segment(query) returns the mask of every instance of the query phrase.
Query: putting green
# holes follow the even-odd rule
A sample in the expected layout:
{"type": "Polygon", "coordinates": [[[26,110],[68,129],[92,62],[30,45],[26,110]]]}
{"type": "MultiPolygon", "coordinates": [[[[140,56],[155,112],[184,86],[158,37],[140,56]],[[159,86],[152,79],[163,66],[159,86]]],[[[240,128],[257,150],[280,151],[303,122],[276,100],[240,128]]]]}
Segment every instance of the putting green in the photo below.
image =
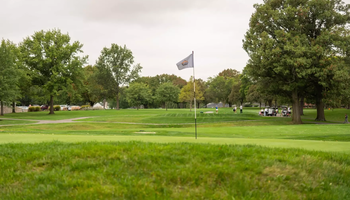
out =
{"type": "Polygon", "coordinates": [[[239,138],[223,138],[201,137],[197,139],[197,140],[191,137],[180,137],[158,136],[117,136],[75,135],[58,135],[36,134],[0,134],[0,144],[11,143],[34,143],[55,141],[66,142],[89,142],[93,141],[102,142],[107,142],[111,141],[114,142],[119,141],[123,142],[130,141],[136,141],[160,143],[177,143],[181,142],[198,143],[221,144],[240,144],[238,145],[248,144],[259,145],[268,147],[291,148],[299,148],[309,150],[323,151],[330,152],[337,152],[350,153],[350,142],[319,141],[309,140],[298,140],[276,139],[261,139],[239,138]]]}

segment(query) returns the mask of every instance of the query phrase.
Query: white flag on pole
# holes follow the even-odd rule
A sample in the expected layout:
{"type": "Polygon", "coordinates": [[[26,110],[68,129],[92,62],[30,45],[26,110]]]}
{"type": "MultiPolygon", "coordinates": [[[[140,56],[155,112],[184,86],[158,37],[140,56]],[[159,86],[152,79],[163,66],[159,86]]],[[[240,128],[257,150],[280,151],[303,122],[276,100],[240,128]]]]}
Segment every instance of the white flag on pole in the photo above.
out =
{"type": "Polygon", "coordinates": [[[187,68],[191,68],[195,67],[193,65],[193,54],[190,55],[176,64],[179,70],[185,69],[187,68]]]}

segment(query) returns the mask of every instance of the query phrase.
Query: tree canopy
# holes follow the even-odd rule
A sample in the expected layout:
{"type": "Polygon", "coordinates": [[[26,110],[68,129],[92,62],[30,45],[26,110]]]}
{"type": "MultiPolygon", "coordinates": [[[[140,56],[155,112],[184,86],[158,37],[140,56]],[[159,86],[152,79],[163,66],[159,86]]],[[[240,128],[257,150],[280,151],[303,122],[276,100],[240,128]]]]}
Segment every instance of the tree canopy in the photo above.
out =
{"type": "Polygon", "coordinates": [[[145,105],[152,101],[152,96],[151,91],[147,85],[143,83],[131,83],[129,87],[126,91],[126,98],[129,103],[131,106],[135,106],[138,110],[141,105],[145,105]]]}
{"type": "Polygon", "coordinates": [[[82,48],[83,45],[77,41],[71,43],[71,37],[67,34],[62,34],[60,30],[55,29],[53,30],[36,32],[30,37],[25,38],[20,46],[23,59],[25,63],[33,73],[31,74],[33,83],[43,89],[45,93],[50,96],[50,114],[54,114],[53,105],[54,98],[62,91],[68,91],[73,89],[73,83],[77,83],[82,73],[82,67],[88,57],[82,57],[78,55],[83,53],[82,48]]]}
{"type": "Polygon", "coordinates": [[[0,115],[4,115],[3,108],[4,101],[8,103],[8,102],[12,102],[15,97],[16,93],[18,89],[17,85],[19,76],[18,70],[16,66],[16,61],[17,59],[16,54],[17,48],[15,44],[8,40],[1,40],[0,51],[0,100],[1,108],[0,115]]]}
{"type": "Polygon", "coordinates": [[[345,73],[343,65],[339,65],[338,61],[329,58],[339,54],[343,55],[344,49],[348,48],[349,41],[346,37],[346,26],[349,21],[349,5],[345,5],[341,0],[265,0],[263,4],[258,4],[254,5],[256,12],[252,15],[249,26],[250,27],[246,34],[243,42],[243,46],[250,58],[246,67],[247,74],[258,82],[262,81],[268,83],[270,87],[287,96],[292,100],[293,106],[293,116],[292,121],[297,124],[302,123],[300,116],[300,100],[304,90],[309,87],[314,88],[312,96],[315,96],[317,105],[322,108],[317,112],[323,112],[322,94],[328,88],[336,89],[334,82],[337,73],[345,73]]]}
{"type": "Polygon", "coordinates": [[[133,80],[139,77],[139,73],[141,72],[142,68],[140,64],[133,65],[134,61],[134,57],[131,50],[127,49],[125,45],[122,47],[112,43],[110,48],[103,48],[99,57],[96,63],[97,68],[99,73],[98,78],[99,79],[98,83],[103,86],[107,93],[110,94],[110,97],[115,96],[117,104],[116,109],[119,109],[119,102],[120,88],[131,82],[133,80]]]}
{"type": "Polygon", "coordinates": [[[157,88],[156,95],[157,100],[165,104],[165,107],[167,111],[167,103],[173,102],[177,102],[179,96],[180,90],[177,86],[173,85],[173,83],[167,82],[162,84],[157,88]]]}

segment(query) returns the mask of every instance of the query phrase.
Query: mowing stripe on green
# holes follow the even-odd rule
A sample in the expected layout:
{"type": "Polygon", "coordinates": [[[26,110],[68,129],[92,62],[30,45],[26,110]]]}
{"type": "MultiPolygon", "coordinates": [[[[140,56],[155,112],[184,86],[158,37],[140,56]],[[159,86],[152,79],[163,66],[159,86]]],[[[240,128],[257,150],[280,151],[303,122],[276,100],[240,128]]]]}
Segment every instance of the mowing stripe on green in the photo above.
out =
{"type": "Polygon", "coordinates": [[[73,142],[84,142],[95,141],[99,142],[114,141],[137,141],[159,143],[175,143],[182,142],[197,143],[220,144],[248,144],[259,145],[268,147],[289,148],[299,148],[308,150],[312,150],[330,152],[337,152],[350,153],[350,142],[321,141],[309,140],[299,140],[277,139],[261,139],[239,138],[217,138],[201,137],[196,140],[194,138],[186,137],[153,136],[117,136],[85,135],[58,135],[36,134],[0,134],[0,144],[11,143],[36,143],[52,141],[73,142]]]}

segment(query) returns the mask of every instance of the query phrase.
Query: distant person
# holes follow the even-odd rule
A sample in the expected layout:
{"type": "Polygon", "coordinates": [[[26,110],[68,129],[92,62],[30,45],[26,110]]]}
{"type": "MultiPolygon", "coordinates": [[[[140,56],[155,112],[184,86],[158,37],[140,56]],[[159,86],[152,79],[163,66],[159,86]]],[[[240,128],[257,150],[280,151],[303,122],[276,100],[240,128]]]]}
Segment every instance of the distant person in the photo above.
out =
{"type": "Polygon", "coordinates": [[[218,107],[216,105],[216,112],[218,115],[218,107]]]}
{"type": "Polygon", "coordinates": [[[262,108],[259,114],[262,116],[263,116],[264,110],[263,108],[262,108]]]}
{"type": "Polygon", "coordinates": [[[348,120],[348,116],[349,115],[345,114],[345,119],[344,123],[349,123],[348,120]]]}
{"type": "Polygon", "coordinates": [[[234,109],[235,110],[234,112],[235,114],[237,110],[237,106],[235,106],[234,109]]]}
{"type": "Polygon", "coordinates": [[[264,115],[265,117],[267,113],[267,111],[268,111],[266,107],[265,106],[264,115]]]}
{"type": "Polygon", "coordinates": [[[278,114],[278,108],[276,108],[276,114],[278,114]]]}
{"type": "Polygon", "coordinates": [[[233,111],[235,114],[236,110],[236,107],[234,105],[233,107],[233,111]]]}
{"type": "Polygon", "coordinates": [[[244,106],[240,105],[240,113],[244,112],[243,111],[243,107],[244,106]]]}

